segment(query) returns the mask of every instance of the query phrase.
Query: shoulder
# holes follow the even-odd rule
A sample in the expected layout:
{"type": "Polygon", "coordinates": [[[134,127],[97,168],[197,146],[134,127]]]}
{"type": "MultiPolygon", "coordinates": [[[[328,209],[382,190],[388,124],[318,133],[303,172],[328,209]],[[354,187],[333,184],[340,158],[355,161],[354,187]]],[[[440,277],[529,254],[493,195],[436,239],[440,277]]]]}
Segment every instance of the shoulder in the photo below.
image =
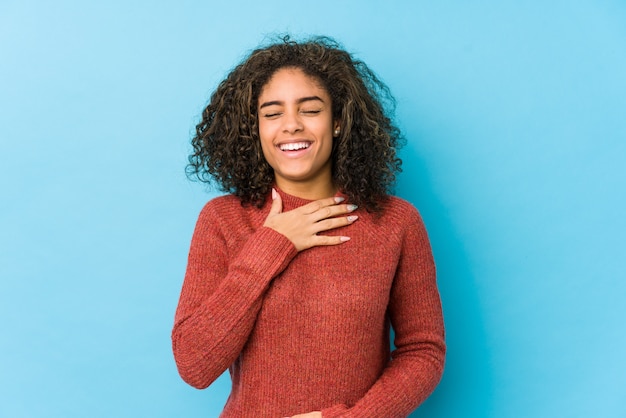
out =
{"type": "Polygon", "coordinates": [[[362,231],[367,235],[366,245],[375,245],[378,251],[390,251],[397,255],[401,253],[408,246],[417,246],[422,247],[422,244],[428,242],[427,234],[421,217],[415,206],[411,203],[401,198],[393,196],[388,196],[383,203],[381,213],[363,213],[366,211],[360,211],[358,215],[363,217],[355,224],[362,231]]]}
{"type": "Polygon", "coordinates": [[[239,200],[234,195],[224,195],[213,198],[202,207],[198,216],[198,224],[206,224],[221,223],[235,215],[243,209],[239,200]]]}
{"type": "Polygon", "coordinates": [[[231,194],[227,194],[213,198],[205,204],[201,211],[200,216],[206,215],[227,213],[235,211],[239,211],[243,209],[240,200],[235,196],[231,194]]]}
{"type": "Polygon", "coordinates": [[[428,234],[422,216],[416,207],[411,203],[401,198],[394,196],[389,196],[384,208],[383,214],[381,218],[382,223],[389,226],[389,231],[397,235],[401,239],[407,239],[412,240],[417,239],[421,241],[428,241],[428,234]]]}
{"type": "Polygon", "coordinates": [[[206,203],[200,212],[198,222],[206,224],[213,224],[221,228],[227,228],[237,230],[249,226],[258,227],[259,222],[263,222],[265,209],[260,209],[252,205],[243,205],[238,197],[231,194],[216,197],[206,203]]]}
{"type": "Polygon", "coordinates": [[[381,217],[387,221],[394,224],[403,225],[422,224],[422,219],[420,214],[416,207],[411,203],[403,199],[396,196],[389,196],[383,207],[383,212],[381,217]]]}
{"type": "Polygon", "coordinates": [[[430,242],[427,230],[423,220],[417,208],[409,202],[403,199],[391,195],[386,205],[383,217],[386,223],[393,225],[393,229],[402,243],[403,251],[418,251],[424,254],[432,254],[430,242]]]}

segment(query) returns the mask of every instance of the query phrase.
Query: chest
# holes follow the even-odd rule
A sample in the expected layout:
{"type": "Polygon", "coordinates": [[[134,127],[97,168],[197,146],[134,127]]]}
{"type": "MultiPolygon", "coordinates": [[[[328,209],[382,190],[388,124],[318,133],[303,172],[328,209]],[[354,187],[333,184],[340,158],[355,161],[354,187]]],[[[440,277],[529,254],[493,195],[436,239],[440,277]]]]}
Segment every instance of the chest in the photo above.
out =
{"type": "Polygon", "coordinates": [[[280,322],[286,320],[293,321],[301,318],[312,324],[335,323],[339,322],[355,328],[374,321],[381,324],[386,313],[391,289],[400,255],[398,240],[394,237],[382,243],[375,227],[364,228],[354,224],[344,230],[335,233],[349,235],[351,240],[341,245],[315,247],[299,253],[282,273],[274,279],[265,297],[259,319],[280,322]]]}

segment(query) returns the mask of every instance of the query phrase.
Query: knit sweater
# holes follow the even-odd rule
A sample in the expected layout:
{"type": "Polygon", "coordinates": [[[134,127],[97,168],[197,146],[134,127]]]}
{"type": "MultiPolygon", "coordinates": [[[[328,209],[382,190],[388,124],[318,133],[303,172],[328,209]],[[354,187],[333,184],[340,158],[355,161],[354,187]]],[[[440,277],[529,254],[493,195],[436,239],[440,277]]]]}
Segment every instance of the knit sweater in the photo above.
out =
{"type": "MultiPolygon", "coordinates": [[[[279,418],[319,410],[324,418],[339,417],[385,418],[406,417],[434,390],[442,374],[445,352],[443,320],[432,254],[425,228],[417,211],[406,201],[391,196],[380,216],[358,209],[359,219],[350,225],[328,231],[323,234],[349,236],[352,240],[336,246],[318,246],[299,252],[285,236],[263,225],[272,203],[269,196],[264,207],[242,206],[236,197],[228,195],[211,200],[201,211],[192,239],[187,268],[172,333],[173,350],[180,376],[193,387],[205,388],[229,368],[233,388],[220,417],[262,417],[279,418]],[[389,326],[395,331],[394,351],[390,353],[389,326]]],[[[284,212],[309,202],[280,191],[284,212]]]]}

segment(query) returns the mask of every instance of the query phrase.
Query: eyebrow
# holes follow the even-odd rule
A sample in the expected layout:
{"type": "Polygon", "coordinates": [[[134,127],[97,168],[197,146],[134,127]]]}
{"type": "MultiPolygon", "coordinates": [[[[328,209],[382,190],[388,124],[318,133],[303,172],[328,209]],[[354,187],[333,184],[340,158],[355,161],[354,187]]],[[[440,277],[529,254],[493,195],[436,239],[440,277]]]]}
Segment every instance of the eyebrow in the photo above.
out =
{"type": "MultiPolygon", "coordinates": [[[[323,103],[325,103],[323,99],[322,99],[318,96],[306,96],[308,97],[299,98],[296,102],[297,104],[301,104],[308,101],[320,101],[323,103]]],[[[280,101],[269,101],[264,103],[259,106],[259,110],[265,107],[276,105],[284,105],[284,102],[280,101]]]]}

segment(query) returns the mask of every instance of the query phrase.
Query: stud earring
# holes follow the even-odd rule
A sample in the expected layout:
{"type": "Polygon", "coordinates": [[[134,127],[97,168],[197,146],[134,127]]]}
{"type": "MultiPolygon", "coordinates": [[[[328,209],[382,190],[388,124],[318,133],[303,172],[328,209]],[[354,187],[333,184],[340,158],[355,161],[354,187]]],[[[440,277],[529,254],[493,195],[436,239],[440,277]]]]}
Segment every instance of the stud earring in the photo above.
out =
{"type": "Polygon", "coordinates": [[[337,128],[334,132],[334,136],[337,137],[339,136],[340,132],[339,128],[338,130],[337,128]]]}

